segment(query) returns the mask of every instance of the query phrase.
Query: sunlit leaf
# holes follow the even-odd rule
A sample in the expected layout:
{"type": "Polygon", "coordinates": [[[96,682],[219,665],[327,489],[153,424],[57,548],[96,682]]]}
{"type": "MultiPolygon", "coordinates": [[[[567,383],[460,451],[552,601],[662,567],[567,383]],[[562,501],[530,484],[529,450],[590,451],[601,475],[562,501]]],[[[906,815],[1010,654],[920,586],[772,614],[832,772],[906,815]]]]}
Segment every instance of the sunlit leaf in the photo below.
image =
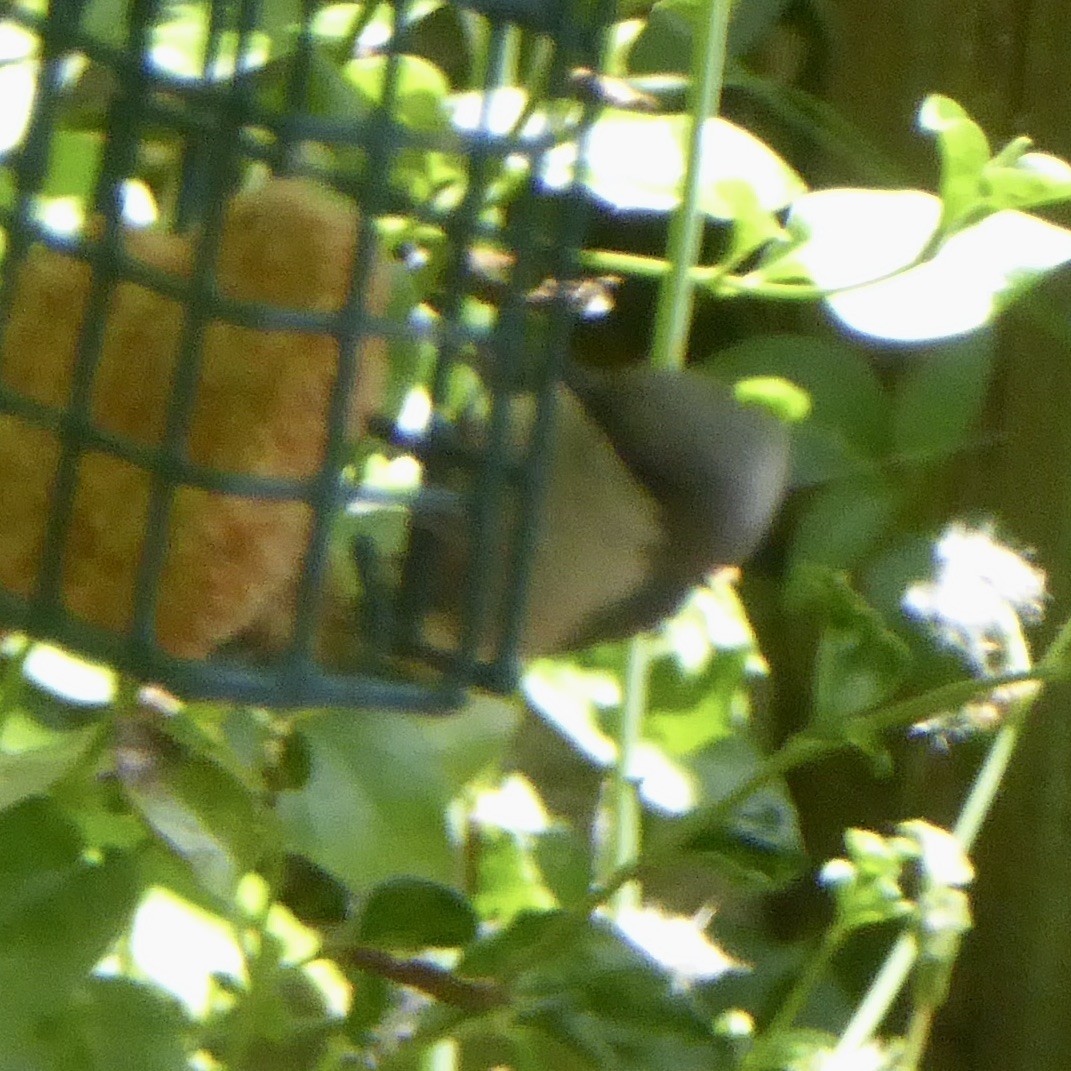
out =
{"type": "MultiPolygon", "coordinates": [[[[680,202],[690,119],[684,115],[653,115],[605,108],[585,138],[583,181],[594,196],[615,208],[664,212],[671,211],[680,202]]],[[[700,179],[700,209],[713,219],[733,219],[741,211],[753,230],[759,212],[779,211],[805,189],[801,179],[772,149],[744,129],[724,119],[710,119],[703,128],[703,163],[700,179]],[[745,206],[739,191],[742,183],[754,193],[745,206]]],[[[562,188],[570,181],[577,158],[577,145],[567,142],[548,153],[542,180],[552,189],[562,188]]]]}
{"type": "Polygon", "coordinates": [[[102,726],[91,726],[59,732],[48,731],[43,742],[12,752],[9,744],[12,733],[12,715],[8,715],[3,736],[3,746],[0,750],[0,810],[4,810],[32,796],[42,794],[80,763],[100,737],[102,726]]]}
{"type": "Polygon", "coordinates": [[[482,922],[499,925],[508,923],[519,914],[526,911],[548,911],[558,906],[556,899],[543,880],[530,838],[525,838],[501,829],[484,828],[473,831],[471,848],[477,863],[477,887],[475,905],[482,922]]]}
{"type": "Polygon", "coordinates": [[[1014,158],[1012,162],[1007,163],[994,159],[984,169],[982,177],[982,191],[987,207],[993,210],[1008,208],[1026,209],[1046,204],[1068,200],[1071,196],[1071,164],[1053,155],[1035,152],[1027,152],[1014,158]]]}
{"type": "Polygon", "coordinates": [[[788,256],[780,256],[768,266],[762,264],[752,275],[758,280],[806,277],[823,289],[858,286],[906,269],[922,255],[935,236],[942,213],[942,203],[935,195],[915,190],[828,189],[804,194],[793,202],[787,225],[788,232],[802,241],[788,256]]]}
{"type": "Polygon", "coordinates": [[[615,706],[621,702],[621,686],[615,676],[605,671],[586,669],[565,661],[542,660],[533,664],[525,676],[523,684],[527,697],[539,713],[581,754],[597,765],[603,766],[612,762],[616,754],[614,742],[601,728],[597,715],[599,710],[615,706]]]}
{"type": "Polygon", "coordinates": [[[804,239],[796,249],[751,274],[755,281],[806,275],[820,288],[841,291],[826,298],[828,307],[846,327],[861,334],[899,342],[920,342],[952,337],[984,326],[1023,286],[1071,259],[1071,231],[1017,211],[999,211],[953,234],[930,252],[942,214],[940,199],[920,191],[828,190],[805,195],[794,204],[788,227],[804,239]]]}
{"type": "Polygon", "coordinates": [[[936,136],[942,164],[940,190],[941,199],[944,203],[944,223],[951,225],[975,208],[981,200],[981,175],[990,158],[991,150],[985,134],[958,103],[947,97],[935,94],[926,98],[919,111],[918,121],[920,128],[933,132],[936,136]]]}
{"type": "Polygon", "coordinates": [[[376,56],[360,57],[349,62],[342,70],[343,75],[369,105],[377,105],[385,102],[388,85],[393,87],[392,115],[414,130],[433,131],[444,129],[447,119],[445,102],[450,88],[445,74],[433,64],[417,56],[401,55],[396,57],[376,56]]]}
{"type": "Polygon", "coordinates": [[[1035,217],[1014,211],[1001,211],[949,237],[929,261],[888,280],[827,298],[830,309],[845,326],[859,333],[898,342],[920,342],[954,337],[977,329],[990,322],[1023,288],[1071,259],[1071,231],[1035,217]]]}
{"type": "Polygon", "coordinates": [[[272,38],[260,29],[240,37],[236,30],[227,29],[213,39],[208,10],[202,4],[176,4],[168,20],[153,28],[148,59],[159,72],[181,80],[217,82],[233,77],[236,71],[247,72],[262,67],[272,55],[272,38]],[[210,39],[215,47],[212,56],[205,55],[210,39]]]}
{"type": "Polygon", "coordinates": [[[916,843],[919,851],[918,864],[927,880],[935,884],[959,887],[971,884],[975,876],[975,870],[962,841],[951,832],[922,820],[911,820],[898,824],[898,832],[916,843]]]}
{"type": "Polygon", "coordinates": [[[396,23],[401,23],[401,28],[423,19],[443,5],[440,0],[415,0],[399,8],[390,3],[379,3],[371,14],[367,15],[365,3],[343,3],[325,4],[317,10],[312,21],[312,32],[316,37],[326,40],[348,40],[361,20],[362,31],[355,43],[357,51],[366,52],[384,47],[391,39],[395,31],[396,23]]]}
{"type": "Polygon", "coordinates": [[[25,134],[32,114],[36,93],[38,70],[38,61],[28,59],[21,62],[5,63],[0,67],[0,98],[3,102],[3,107],[0,111],[0,153],[6,153],[20,144],[25,134]]]}
{"type": "Polygon", "coordinates": [[[673,913],[648,905],[640,907],[626,907],[615,912],[612,921],[620,933],[631,943],[668,971],[678,984],[686,985],[695,982],[713,980],[742,965],[713,943],[704,931],[710,919],[702,920],[673,913]]]}
{"type": "Polygon", "coordinates": [[[246,978],[246,965],[233,928],[227,922],[166,889],[155,886],[146,891],[134,915],[128,940],[130,960],[137,973],[176,998],[191,1016],[204,1017],[219,992],[219,978],[242,983],[246,978]]]}

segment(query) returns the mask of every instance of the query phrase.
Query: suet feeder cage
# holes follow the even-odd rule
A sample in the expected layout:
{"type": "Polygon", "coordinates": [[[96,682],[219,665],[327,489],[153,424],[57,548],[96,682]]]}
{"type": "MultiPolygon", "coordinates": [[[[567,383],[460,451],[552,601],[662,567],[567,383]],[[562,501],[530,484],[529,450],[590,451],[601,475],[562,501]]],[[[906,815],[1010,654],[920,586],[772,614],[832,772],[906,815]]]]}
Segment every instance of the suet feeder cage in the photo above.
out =
{"type": "Polygon", "coordinates": [[[560,281],[574,279],[583,211],[575,176],[591,104],[578,98],[576,71],[597,67],[601,16],[589,1],[321,4],[311,0],[20,0],[0,5],[2,275],[0,279],[0,628],[57,643],[187,698],[221,698],[254,704],[429,708],[450,707],[470,684],[510,687],[556,379],[575,312],[560,281]],[[433,32],[469,47],[465,86],[419,53],[417,36],[433,32]],[[429,530],[464,524],[463,567],[444,578],[429,530]],[[425,624],[448,581],[458,624],[431,632],[425,624]],[[537,404],[519,443],[509,409],[520,385],[537,404]],[[451,427],[477,413],[480,435],[458,435],[451,427]],[[422,398],[431,418],[412,422],[422,398]]]}

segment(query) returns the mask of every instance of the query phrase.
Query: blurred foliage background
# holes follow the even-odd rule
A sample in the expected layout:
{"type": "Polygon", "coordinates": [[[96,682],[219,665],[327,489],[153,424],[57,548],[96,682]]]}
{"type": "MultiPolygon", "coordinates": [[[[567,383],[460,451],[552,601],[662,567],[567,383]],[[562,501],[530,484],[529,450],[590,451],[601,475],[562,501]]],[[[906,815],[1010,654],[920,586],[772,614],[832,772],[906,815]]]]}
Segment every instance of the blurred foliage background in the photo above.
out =
{"type": "MultiPolygon", "coordinates": [[[[1049,691],[1037,718],[1032,720],[1005,793],[977,853],[976,932],[967,944],[948,1015],[943,1020],[933,1058],[934,1067],[1054,1068],[1066,1063],[1071,1036],[1071,1017],[1045,996],[1061,989],[1069,951],[1064,942],[1071,903],[1065,844],[1068,816],[1066,688],[1049,691]]],[[[831,33],[823,85],[825,98],[913,176],[925,173],[927,163],[895,117],[927,90],[954,95],[993,133],[1024,129],[1057,154],[1071,149],[1065,115],[1069,89],[1064,44],[1054,30],[1069,13],[1067,6],[963,3],[882,5],[879,12],[851,2],[829,3],[831,33]]],[[[1056,278],[994,328],[994,373],[987,387],[981,425],[986,447],[955,459],[935,499],[948,511],[981,511],[1013,519],[1016,536],[1052,566],[1055,621],[1068,598],[1067,577],[1058,566],[1071,551],[1068,489],[1069,431],[1065,402],[1069,390],[1066,280],[1056,278]]],[[[925,759],[907,807],[912,810],[935,793],[934,759],[925,759]]],[[[957,775],[938,759],[938,785],[957,775]]]]}

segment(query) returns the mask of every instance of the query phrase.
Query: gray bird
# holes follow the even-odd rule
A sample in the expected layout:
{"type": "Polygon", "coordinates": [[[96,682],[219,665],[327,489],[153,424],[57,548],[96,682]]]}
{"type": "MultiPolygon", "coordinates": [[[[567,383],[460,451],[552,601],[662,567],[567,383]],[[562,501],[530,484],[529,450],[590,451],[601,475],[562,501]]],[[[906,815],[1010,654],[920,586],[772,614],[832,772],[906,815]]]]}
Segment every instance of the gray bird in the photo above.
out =
{"type": "MultiPolygon", "coordinates": [[[[645,630],[676,609],[689,589],[716,567],[743,562],[760,542],[783,496],[789,469],[789,431],[786,423],[763,405],[740,403],[729,388],[701,373],[639,366],[609,373],[572,366],[558,390],[556,421],[518,651],[524,659],[571,650],[645,630]]],[[[442,517],[425,525],[432,549],[423,562],[434,571],[425,638],[449,650],[459,644],[458,613],[471,551],[470,525],[443,522],[442,517]]],[[[510,519],[498,518],[489,559],[493,575],[482,578],[489,587],[491,608],[498,609],[513,567],[505,550],[510,519]]],[[[480,656],[488,655],[499,634],[487,627],[476,645],[480,656]]],[[[517,425],[530,424],[530,413],[518,406],[517,425]]]]}

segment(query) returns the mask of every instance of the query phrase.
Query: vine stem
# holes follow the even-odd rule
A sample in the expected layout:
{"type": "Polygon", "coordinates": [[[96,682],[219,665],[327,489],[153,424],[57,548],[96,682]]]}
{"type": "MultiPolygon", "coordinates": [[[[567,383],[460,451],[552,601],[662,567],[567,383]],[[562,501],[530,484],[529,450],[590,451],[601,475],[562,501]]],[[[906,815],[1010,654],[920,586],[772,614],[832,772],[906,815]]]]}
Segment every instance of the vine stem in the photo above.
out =
{"type": "MultiPolygon", "coordinates": [[[[827,932],[765,1029],[764,1034],[767,1038],[777,1039],[792,1027],[816,987],[826,973],[833,958],[843,945],[847,933],[839,927],[835,926],[827,932]]],[[[765,1059],[769,1049],[759,1041],[750,1051],[743,1061],[743,1070],[767,1066],[765,1059]]]]}
{"type": "Polygon", "coordinates": [[[695,280],[692,272],[698,260],[703,235],[703,216],[698,208],[704,156],[703,133],[707,120],[719,112],[723,82],[731,1],[727,0],[709,0],[697,27],[692,58],[690,97],[690,123],[682,201],[672,219],[667,254],[670,266],[662,285],[652,343],[651,362],[657,366],[683,366],[694,301],[695,280]]]}
{"type": "MultiPolygon", "coordinates": [[[[650,361],[655,367],[681,367],[684,361],[694,299],[695,279],[693,274],[701,246],[703,223],[699,202],[703,155],[703,131],[707,119],[719,109],[725,58],[731,0],[708,0],[696,37],[692,59],[690,99],[690,125],[682,199],[672,219],[667,248],[669,266],[660,290],[650,361]]],[[[609,873],[600,875],[604,887],[613,881],[611,909],[614,914],[641,901],[639,884],[624,875],[635,876],[641,848],[641,808],[633,772],[646,708],[650,658],[649,637],[635,636],[630,645],[617,747],[617,758],[610,784],[609,828],[605,837],[609,846],[609,873]]],[[[593,896],[592,907],[603,901],[593,896]]]]}
{"type": "MultiPolygon", "coordinates": [[[[31,649],[31,642],[27,637],[21,637],[17,640],[18,645],[11,655],[7,664],[0,673],[0,736],[10,716],[16,709],[23,678],[24,665],[31,649]]],[[[9,633],[2,638],[8,638],[9,633]]]]}
{"type": "MultiPolygon", "coordinates": [[[[635,775],[636,755],[642,736],[642,726],[646,709],[649,662],[648,636],[642,634],[633,638],[629,645],[621,720],[617,739],[617,757],[610,783],[609,871],[602,878],[634,868],[641,852],[641,808],[635,775]]],[[[625,909],[638,906],[640,899],[639,886],[633,882],[624,882],[614,893],[610,903],[611,914],[615,916],[625,909]]]]}
{"type": "MultiPolygon", "coordinates": [[[[989,693],[998,688],[1021,683],[1065,680],[1068,676],[1067,662],[1071,655],[1071,623],[1069,619],[1067,647],[1055,642],[1050,653],[1036,669],[987,678],[956,681],[903,701],[854,716],[841,733],[820,736],[805,730],[789,738],[781,747],[766,758],[759,769],[720,799],[680,820],[676,833],[658,852],[616,871],[591,893],[591,907],[603,903],[624,884],[635,879],[641,870],[654,868],[679,857],[693,837],[705,829],[727,820],[738,807],[763,787],[793,770],[851,746],[851,742],[884,731],[905,727],[989,693]]],[[[983,781],[984,769],[964,806],[963,814],[972,824],[981,800],[975,795],[983,781]]],[[[1002,755],[1005,766],[1011,755],[1000,735],[989,752],[995,760],[1002,755]]],[[[1014,712],[1004,724],[1007,730],[1015,716],[1014,712]]]]}
{"type": "MultiPolygon", "coordinates": [[[[995,800],[1021,735],[1024,724],[1040,693],[1040,688],[1024,695],[1009,713],[997,734],[976,777],[952,830],[966,852],[970,852],[995,800]]],[[[879,1028],[907,979],[917,958],[918,950],[917,942],[912,932],[905,932],[894,944],[834,1050],[833,1059],[844,1058],[870,1040],[879,1028]]],[[[1038,677],[1042,680],[1063,676],[1071,653],[1071,617],[1063,625],[1040,663],[1038,677]]]]}

